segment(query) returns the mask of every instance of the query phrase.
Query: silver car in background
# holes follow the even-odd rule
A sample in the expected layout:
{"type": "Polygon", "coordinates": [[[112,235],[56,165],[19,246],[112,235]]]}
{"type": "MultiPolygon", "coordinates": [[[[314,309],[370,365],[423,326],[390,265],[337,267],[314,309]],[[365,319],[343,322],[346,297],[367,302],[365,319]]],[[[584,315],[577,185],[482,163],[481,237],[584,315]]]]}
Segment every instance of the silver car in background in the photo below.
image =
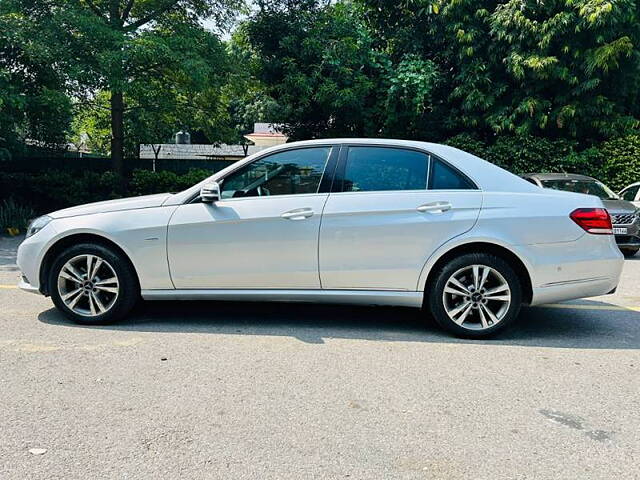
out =
{"type": "Polygon", "coordinates": [[[608,187],[596,179],[584,175],[561,173],[530,173],[521,176],[539,187],[595,195],[599,197],[612,218],[613,231],[619,248],[625,257],[633,257],[640,249],[640,211],[636,205],[615,193],[608,187]]]}
{"type": "Polygon", "coordinates": [[[292,143],[267,149],[232,165],[186,191],[94,203],[53,212],[34,221],[17,255],[22,274],[21,289],[51,296],[54,304],[72,320],[85,324],[104,324],[124,319],[140,297],[147,300],[189,299],[320,302],[421,307],[441,326],[456,335],[478,338],[494,334],[516,320],[522,304],[535,305],[613,292],[618,284],[623,261],[612,234],[611,220],[601,200],[595,196],[542,189],[482,159],[448,146],[412,141],[369,139],[330,139],[292,143]]]}

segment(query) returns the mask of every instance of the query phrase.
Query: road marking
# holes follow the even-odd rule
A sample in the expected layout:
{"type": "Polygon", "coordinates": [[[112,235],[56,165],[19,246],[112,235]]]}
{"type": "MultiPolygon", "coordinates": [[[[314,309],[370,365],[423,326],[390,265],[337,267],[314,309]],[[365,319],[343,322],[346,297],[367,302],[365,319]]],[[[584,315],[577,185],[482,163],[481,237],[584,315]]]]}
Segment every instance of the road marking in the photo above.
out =
{"type": "Polygon", "coordinates": [[[600,305],[578,304],[544,304],[542,305],[538,305],[535,307],[546,308],[571,309],[592,310],[601,310],[624,311],[636,311],[640,312],[640,307],[633,306],[625,307],[627,306],[611,305],[600,305]]]}
{"type": "MultiPolygon", "coordinates": [[[[632,311],[640,312],[640,306],[631,306],[607,305],[574,304],[561,304],[556,303],[552,304],[535,305],[536,307],[541,308],[573,309],[586,310],[632,311]]],[[[18,289],[18,285],[6,285],[0,284],[0,289],[18,289]]]]}

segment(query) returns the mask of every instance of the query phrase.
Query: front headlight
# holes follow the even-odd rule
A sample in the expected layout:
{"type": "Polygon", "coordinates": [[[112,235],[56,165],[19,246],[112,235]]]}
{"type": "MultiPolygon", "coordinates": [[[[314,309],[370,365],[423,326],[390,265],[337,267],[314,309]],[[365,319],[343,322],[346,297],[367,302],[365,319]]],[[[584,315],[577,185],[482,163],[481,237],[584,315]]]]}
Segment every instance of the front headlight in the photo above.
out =
{"type": "Polygon", "coordinates": [[[39,231],[47,225],[52,219],[50,216],[45,215],[40,217],[39,217],[32,221],[29,225],[26,232],[26,238],[30,237],[39,231]]]}

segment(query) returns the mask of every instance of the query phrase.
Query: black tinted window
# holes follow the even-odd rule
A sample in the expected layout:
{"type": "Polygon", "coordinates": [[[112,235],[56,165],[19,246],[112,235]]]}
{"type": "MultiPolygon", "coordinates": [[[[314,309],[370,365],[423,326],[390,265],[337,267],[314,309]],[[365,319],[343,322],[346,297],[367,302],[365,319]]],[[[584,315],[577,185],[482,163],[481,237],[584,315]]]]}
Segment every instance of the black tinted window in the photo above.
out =
{"type": "Polygon", "coordinates": [[[640,189],[640,186],[634,186],[636,187],[631,187],[624,191],[621,196],[624,200],[630,201],[634,201],[639,189],[640,189]]]}
{"type": "Polygon", "coordinates": [[[426,189],[428,166],[428,155],[416,151],[393,148],[373,147],[350,147],[348,153],[345,169],[343,187],[343,191],[351,192],[360,191],[418,190],[426,189]]]}
{"type": "Polygon", "coordinates": [[[432,163],[432,169],[430,189],[448,189],[452,190],[469,189],[474,189],[475,187],[469,180],[456,170],[440,160],[435,159],[432,163]]]}
{"type": "Polygon", "coordinates": [[[260,196],[317,193],[331,147],[317,147],[315,148],[296,149],[274,154],[254,162],[231,174],[224,179],[221,188],[221,198],[253,197],[260,196]]]}

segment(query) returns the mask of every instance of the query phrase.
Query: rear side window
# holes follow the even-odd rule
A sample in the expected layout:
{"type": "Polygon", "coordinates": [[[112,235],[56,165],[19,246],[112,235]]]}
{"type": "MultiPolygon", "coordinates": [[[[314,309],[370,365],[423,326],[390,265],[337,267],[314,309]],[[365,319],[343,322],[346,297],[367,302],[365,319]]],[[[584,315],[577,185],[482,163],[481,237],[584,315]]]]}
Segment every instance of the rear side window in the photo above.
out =
{"type": "Polygon", "coordinates": [[[424,190],[427,186],[429,156],[420,152],[398,148],[376,147],[349,147],[344,173],[342,191],[347,192],[382,191],[397,190],[424,190]]]}
{"type": "Polygon", "coordinates": [[[476,188],[469,179],[452,167],[437,159],[433,159],[432,166],[432,170],[429,189],[438,190],[455,190],[474,189],[476,188]]]}

